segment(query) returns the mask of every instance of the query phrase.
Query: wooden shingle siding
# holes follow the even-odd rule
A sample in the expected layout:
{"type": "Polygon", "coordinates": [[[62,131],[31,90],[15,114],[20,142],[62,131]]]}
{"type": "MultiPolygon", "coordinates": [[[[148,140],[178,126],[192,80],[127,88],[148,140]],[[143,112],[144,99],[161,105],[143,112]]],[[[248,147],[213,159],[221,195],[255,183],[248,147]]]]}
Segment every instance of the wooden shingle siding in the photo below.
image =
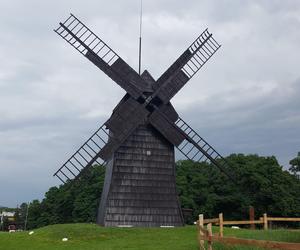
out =
{"type": "Polygon", "coordinates": [[[183,226],[183,220],[176,190],[175,171],[174,146],[165,139],[150,125],[140,125],[134,132],[121,146],[115,153],[111,161],[111,181],[105,183],[106,187],[106,194],[102,194],[102,201],[99,209],[98,220],[98,224],[106,226],[113,226],[128,225],[146,227],[169,226],[183,226]]]}

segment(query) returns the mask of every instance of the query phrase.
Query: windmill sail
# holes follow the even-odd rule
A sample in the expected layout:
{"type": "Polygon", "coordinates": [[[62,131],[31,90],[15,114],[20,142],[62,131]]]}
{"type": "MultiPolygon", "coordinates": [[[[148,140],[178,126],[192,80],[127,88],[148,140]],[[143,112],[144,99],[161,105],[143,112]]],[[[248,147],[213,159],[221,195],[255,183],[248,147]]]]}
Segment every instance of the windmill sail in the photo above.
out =
{"type": "Polygon", "coordinates": [[[158,89],[156,90],[158,98],[164,102],[162,103],[167,103],[203,66],[221,46],[213,37],[211,33],[206,29],[189,47],[170,67],[157,81],[158,85],[158,89]]]}
{"type": "Polygon", "coordinates": [[[142,123],[144,119],[150,112],[132,98],[129,98],[119,107],[111,118],[105,123],[109,129],[112,133],[112,140],[109,141],[99,153],[99,155],[102,159],[109,160],[111,157],[114,151],[118,149],[118,148],[135,129],[142,123]]]}
{"type": "Polygon", "coordinates": [[[179,117],[175,124],[178,129],[185,135],[185,140],[177,147],[180,152],[190,160],[197,162],[201,162],[202,161],[212,163],[231,179],[236,182],[236,179],[228,172],[230,168],[227,162],[213,147],[194,130],[184,121],[179,117]]]}
{"type": "Polygon", "coordinates": [[[151,115],[149,119],[150,124],[153,126],[170,142],[175,146],[179,146],[185,138],[185,137],[173,124],[167,116],[158,110],[155,110],[151,115]]]}
{"type": "Polygon", "coordinates": [[[76,17],[72,14],[54,31],[59,35],[78,51],[87,58],[119,85],[135,99],[139,99],[142,94],[142,89],[145,90],[149,86],[142,79],[135,70],[134,70],[113,50],[101,39],[76,17]]]}
{"type": "Polygon", "coordinates": [[[98,154],[101,149],[106,145],[110,138],[109,134],[105,125],[102,125],[75,153],[53,174],[58,178],[64,183],[68,181],[78,177],[81,173],[90,167],[95,163],[101,165],[106,165],[106,162],[100,158],[99,158],[98,154]]]}

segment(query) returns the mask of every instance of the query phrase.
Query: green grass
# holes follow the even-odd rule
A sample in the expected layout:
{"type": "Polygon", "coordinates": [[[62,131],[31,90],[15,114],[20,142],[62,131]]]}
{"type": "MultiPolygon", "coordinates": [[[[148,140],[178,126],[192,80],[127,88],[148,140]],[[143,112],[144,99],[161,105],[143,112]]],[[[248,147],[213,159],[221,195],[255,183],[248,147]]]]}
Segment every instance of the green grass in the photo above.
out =
{"type": "MultiPolygon", "coordinates": [[[[224,236],[230,236],[240,238],[250,239],[263,240],[276,241],[287,242],[300,243],[300,230],[285,230],[287,229],[269,230],[268,231],[260,230],[237,229],[226,228],[225,226],[224,231],[224,236]]],[[[240,246],[232,247],[234,246],[229,247],[225,247],[224,245],[219,244],[215,244],[214,249],[220,250],[227,249],[240,249],[255,250],[261,249],[263,248],[250,247],[240,246]]],[[[218,232],[218,228],[216,227],[212,229],[214,234],[218,232]]]]}
{"type": "MultiPolygon", "coordinates": [[[[49,226],[35,230],[33,235],[29,235],[28,232],[8,233],[0,233],[0,250],[42,250],[46,249],[61,250],[97,250],[120,250],[124,249],[137,250],[146,250],[150,249],[161,250],[198,250],[196,226],[188,226],[180,228],[105,228],[97,226],[93,224],[66,224],[64,225],[55,225],[49,226]],[[64,237],[68,238],[69,242],[61,242],[64,237]]],[[[243,230],[225,229],[224,234],[238,237],[281,241],[294,242],[300,242],[300,231],[288,231],[283,230],[257,231],[243,230]]],[[[247,247],[230,248],[215,244],[214,249],[256,249],[247,247]]]]}

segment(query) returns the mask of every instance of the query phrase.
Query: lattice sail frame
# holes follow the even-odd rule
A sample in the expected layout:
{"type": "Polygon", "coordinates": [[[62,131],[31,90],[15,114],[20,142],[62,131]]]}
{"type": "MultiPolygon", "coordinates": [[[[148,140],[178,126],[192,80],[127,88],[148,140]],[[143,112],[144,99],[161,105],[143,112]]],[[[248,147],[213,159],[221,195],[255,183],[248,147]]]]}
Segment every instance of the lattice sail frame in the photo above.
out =
{"type": "Polygon", "coordinates": [[[176,148],[191,161],[199,162],[203,161],[204,162],[212,163],[228,176],[234,181],[236,180],[233,175],[224,170],[229,168],[229,165],[227,161],[203,138],[184,121],[179,117],[175,123],[178,128],[186,135],[186,139],[176,148]]]}
{"type": "Polygon", "coordinates": [[[211,33],[206,29],[190,46],[188,49],[193,55],[192,57],[181,70],[190,78],[192,78],[202,67],[216,52],[221,46],[213,37],[211,33]]]}
{"type": "Polygon", "coordinates": [[[105,125],[102,125],[70,158],[53,174],[58,178],[64,183],[65,183],[69,180],[78,178],[81,173],[96,163],[97,164],[105,166],[107,163],[98,156],[99,152],[109,140],[110,137],[105,125]]]}
{"type": "Polygon", "coordinates": [[[97,55],[109,65],[111,66],[119,57],[109,46],[84,24],[76,17],[72,14],[70,14],[70,17],[66,19],[63,23],[60,23],[60,26],[56,29],[54,31],[70,44],[78,51],[84,55],[90,50],[94,52],[97,55]],[[79,40],[74,38],[75,35],[79,40]]]}

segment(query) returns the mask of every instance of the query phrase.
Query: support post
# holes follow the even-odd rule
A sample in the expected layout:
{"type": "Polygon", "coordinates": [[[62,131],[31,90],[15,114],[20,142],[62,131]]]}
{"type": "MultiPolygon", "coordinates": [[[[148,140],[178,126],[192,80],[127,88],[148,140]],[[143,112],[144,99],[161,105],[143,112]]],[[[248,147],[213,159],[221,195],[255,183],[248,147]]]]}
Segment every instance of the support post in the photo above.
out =
{"type": "Polygon", "coordinates": [[[268,230],[268,224],[267,213],[264,213],[263,216],[264,230],[268,230]]]}
{"type": "MultiPolygon", "coordinates": [[[[255,219],[255,211],[253,206],[250,206],[249,211],[249,219],[250,221],[254,221],[255,219]]],[[[250,224],[250,228],[251,230],[255,230],[255,224],[250,224]]]]}
{"type": "Polygon", "coordinates": [[[210,222],[207,226],[208,234],[208,250],[213,250],[212,245],[212,235],[213,237],[212,230],[212,225],[210,222]]]}
{"type": "Polygon", "coordinates": [[[223,213],[220,213],[219,216],[219,233],[220,237],[223,237],[223,220],[224,222],[223,217],[223,213]]]}
{"type": "Polygon", "coordinates": [[[203,214],[200,214],[199,217],[199,236],[200,242],[199,240],[200,246],[200,250],[205,250],[204,242],[203,238],[204,234],[201,229],[203,228],[204,224],[204,218],[203,214]]]}

